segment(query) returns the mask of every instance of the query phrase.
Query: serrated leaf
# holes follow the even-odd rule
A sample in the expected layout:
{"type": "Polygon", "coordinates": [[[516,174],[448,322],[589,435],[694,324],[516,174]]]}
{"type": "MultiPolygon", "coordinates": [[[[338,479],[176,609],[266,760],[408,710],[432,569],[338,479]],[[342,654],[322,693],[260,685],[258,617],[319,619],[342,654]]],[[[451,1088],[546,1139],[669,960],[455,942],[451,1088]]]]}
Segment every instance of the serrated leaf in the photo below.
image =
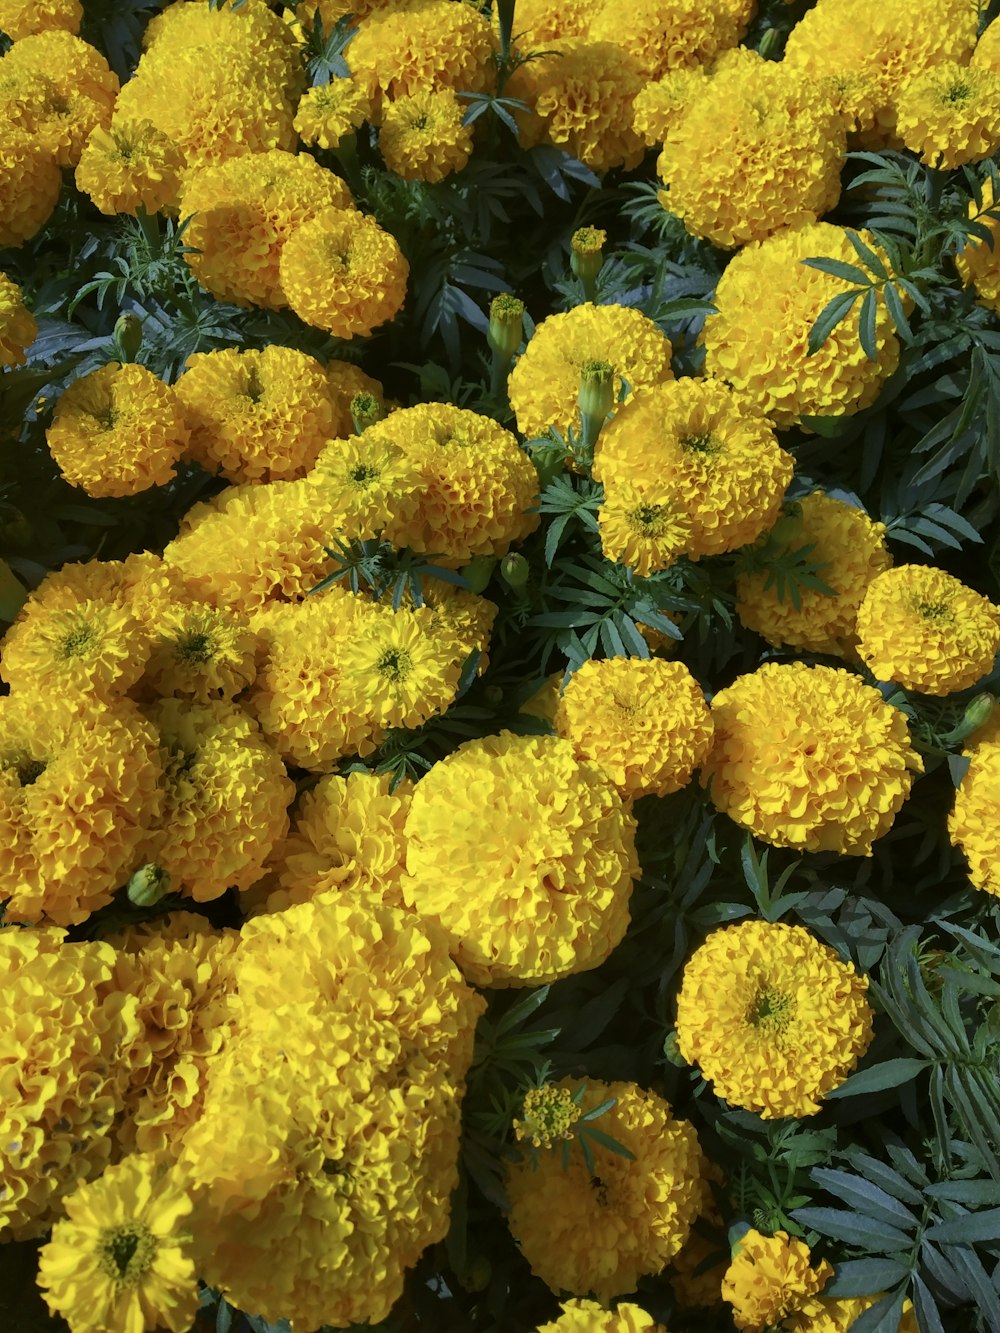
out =
{"type": "Polygon", "coordinates": [[[867,288],[871,286],[871,275],[863,268],[832,258],[808,258],[801,261],[803,265],[817,270],[857,286],[867,288]]]}
{"type": "Polygon", "coordinates": [[[937,1223],[928,1228],[924,1234],[927,1238],[940,1244],[957,1245],[979,1243],[992,1243],[1000,1241],[1000,1206],[974,1213],[970,1212],[958,1217],[937,1223]]]}

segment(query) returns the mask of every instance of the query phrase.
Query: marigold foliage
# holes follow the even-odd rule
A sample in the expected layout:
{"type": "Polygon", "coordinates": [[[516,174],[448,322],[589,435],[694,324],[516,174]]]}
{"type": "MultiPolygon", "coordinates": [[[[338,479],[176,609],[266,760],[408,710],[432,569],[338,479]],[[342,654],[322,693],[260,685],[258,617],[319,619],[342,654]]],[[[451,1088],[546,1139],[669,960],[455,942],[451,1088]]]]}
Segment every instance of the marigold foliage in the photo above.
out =
{"type": "Polygon", "coordinates": [[[796,1312],[808,1300],[824,1287],[833,1275],[833,1267],[824,1259],[814,1267],[810,1265],[810,1249],[802,1240],[780,1230],[769,1237],[751,1228],[740,1240],[738,1250],[723,1280],[722,1290],[723,1298],[733,1306],[733,1318],[738,1329],[761,1333],[796,1312]]]}
{"type": "MultiPolygon", "coordinates": [[[[782,1326],[789,1333],[848,1333],[862,1314],[880,1299],[880,1294],[850,1298],[825,1297],[821,1295],[808,1297],[800,1309],[786,1317],[782,1326]]],[[[904,1303],[902,1314],[895,1333],[920,1333],[911,1301],[907,1299],[904,1303]]]]}
{"type": "Polygon", "coordinates": [[[823,1096],[842,1084],[872,1041],[874,1016],[865,996],[869,980],[803,928],[779,922],[747,921],[714,931],[686,963],[677,1003],[678,1050],[689,1063],[697,1064],[719,1098],[769,1119],[817,1114],[823,1096]]]}

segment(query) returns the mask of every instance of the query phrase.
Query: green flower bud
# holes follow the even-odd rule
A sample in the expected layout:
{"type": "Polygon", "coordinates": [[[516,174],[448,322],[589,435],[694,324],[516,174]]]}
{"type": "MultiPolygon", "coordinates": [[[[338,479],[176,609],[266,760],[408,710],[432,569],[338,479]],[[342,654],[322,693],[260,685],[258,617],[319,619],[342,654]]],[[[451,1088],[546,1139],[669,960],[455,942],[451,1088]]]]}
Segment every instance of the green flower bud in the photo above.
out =
{"type": "Polygon", "coordinates": [[[502,293],[491,301],[488,335],[488,342],[491,349],[509,362],[517,352],[523,339],[523,321],[525,308],[523,301],[508,293],[502,293]]]}
{"type": "Polygon", "coordinates": [[[466,1291],[473,1293],[485,1291],[489,1285],[492,1277],[492,1266],[489,1260],[484,1256],[478,1256],[469,1262],[460,1275],[461,1284],[466,1291]]]}
{"type": "Polygon", "coordinates": [[[137,907],[150,907],[159,902],[167,893],[169,885],[169,874],[156,863],[147,863],[132,875],[127,887],[127,895],[131,903],[137,907]]]}
{"type": "Polygon", "coordinates": [[[370,426],[383,419],[385,414],[381,404],[375,395],[367,391],[362,391],[351,397],[350,410],[355,431],[359,435],[370,426]]]}
{"type": "Polygon", "coordinates": [[[513,553],[505,556],[501,563],[501,574],[510,587],[515,590],[523,588],[528,582],[530,575],[530,566],[528,560],[522,555],[518,553],[513,553]]]}
{"type": "Polygon", "coordinates": [[[138,316],[131,312],[125,312],[117,319],[113,333],[113,342],[118,358],[123,363],[133,362],[142,342],[142,323],[138,316]]]}
{"type": "Polygon", "coordinates": [[[614,368],[606,361],[593,360],[585,363],[581,369],[581,377],[578,398],[578,404],[583,418],[592,417],[602,424],[614,407],[614,368]]]}
{"type": "Polygon", "coordinates": [[[571,269],[586,287],[595,280],[604,264],[603,247],[607,239],[606,231],[591,227],[586,227],[576,230],[571,239],[571,269]]]}
{"type": "Polygon", "coordinates": [[[667,1034],[663,1044],[663,1058],[671,1065],[678,1068],[686,1068],[688,1063],[678,1050],[678,1036],[675,1029],[667,1034]]]}
{"type": "Polygon", "coordinates": [[[490,581],[497,562],[496,557],[489,555],[480,555],[473,558],[471,562],[462,568],[460,572],[472,591],[478,594],[483,592],[490,581]]]}
{"type": "Polygon", "coordinates": [[[564,471],[567,458],[567,452],[564,446],[554,441],[542,441],[529,448],[529,454],[538,474],[540,487],[544,489],[553,479],[564,471]]]}
{"type": "Polygon", "coordinates": [[[989,721],[996,705],[994,697],[988,693],[981,693],[973,698],[965,708],[962,719],[950,732],[940,738],[942,744],[949,745],[960,743],[989,721]]]}

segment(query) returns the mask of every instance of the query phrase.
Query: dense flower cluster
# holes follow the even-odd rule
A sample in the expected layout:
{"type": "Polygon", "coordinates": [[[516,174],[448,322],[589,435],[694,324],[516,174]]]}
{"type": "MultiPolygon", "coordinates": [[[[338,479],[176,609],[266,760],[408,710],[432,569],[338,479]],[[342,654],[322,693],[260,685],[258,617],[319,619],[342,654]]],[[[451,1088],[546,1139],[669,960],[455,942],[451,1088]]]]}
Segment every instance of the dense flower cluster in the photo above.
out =
{"type": "Polygon", "coordinates": [[[751,1229],[740,1239],[738,1250],[723,1280],[722,1291],[724,1299],[732,1305],[736,1328],[754,1333],[763,1333],[798,1311],[802,1305],[822,1289],[834,1273],[829,1261],[821,1260],[814,1268],[810,1263],[809,1246],[782,1230],[768,1236],[751,1229]]]}

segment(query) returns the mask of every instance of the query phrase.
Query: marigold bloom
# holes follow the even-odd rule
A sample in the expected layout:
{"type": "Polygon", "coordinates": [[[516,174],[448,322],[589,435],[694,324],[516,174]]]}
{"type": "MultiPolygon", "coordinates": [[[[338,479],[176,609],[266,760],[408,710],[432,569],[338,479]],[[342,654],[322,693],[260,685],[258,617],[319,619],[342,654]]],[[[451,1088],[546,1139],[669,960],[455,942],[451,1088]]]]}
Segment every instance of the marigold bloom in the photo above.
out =
{"type": "Polygon", "coordinates": [[[850,288],[851,283],[803,264],[807,258],[832,258],[860,267],[860,261],[843,228],[820,222],[780,231],[759,242],[749,244],[735,255],[718,283],[714,299],[718,311],[706,319],[703,335],[707,373],[729,383],[750,407],[782,428],[797,424],[802,417],[851,415],[871,405],[899,361],[899,344],[883,302],[876,309],[877,360],[871,362],[859,342],[856,318],[841,320],[819,350],[809,356],[807,344],[810,329],[831,298],[850,288]],[[755,319],[746,319],[752,306],[755,319]]]}
{"type": "MultiPolygon", "coordinates": [[[[658,1273],[680,1249],[699,1209],[702,1155],[694,1129],[687,1121],[675,1119],[667,1101],[626,1081],[607,1084],[589,1080],[580,1102],[585,1113],[611,1097],[616,1103],[600,1117],[599,1126],[632,1153],[630,1158],[594,1143],[594,1171],[588,1169],[579,1150],[572,1150],[568,1169],[564,1164],[564,1145],[557,1142],[508,1167],[509,1228],[535,1274],[554,1291],[595,1296],[605,1304],[617,1295],[633,1291],[641,1275],[658,1273]]],[[[566,1078],[560,1085],[575,1090],[580,1081],[566,1078]]]]}
{"type": "Polygon", "coordinates": [[[590,660],[573,673],[564,690],[552,722],[557,733],[572,742],[577,756],[604,770],[625,797],[634,799],[648,794],[665,795],[685,787],[712,745],[712,718],[700,688],[685,666],[663,660],[619,657],[600,661],[590,660]]]}
{"type": "Polygon", "coordinates": [[[650,1315],[636,1305],[628,1303],[619,1303],[613,1311],[609,1311],[596,1303],[585,1300],[572,1300],[561,1304],[562,1314],[556,1319],[538,1327],[537,1333],[668,1333],[664,1326],[656,1323],[650,1315]]]}
{"type": "Polygon", "coordinates": [[[669,568],[687,550],[691,529],[690,516],[675,494],[659,484],[643,481],[637,483],[617,479],[610,492],[606,494],[597,514],[602,548],[606,558],[628,566],[642,577],[669,568]]]}
{"type": "Polygon", "coordinates": [[[304,143],[326,149],[335,149],[341,139],[360,127],[373,114],[372,98],[366,89],[353,79],[335,78],[330,83],[309,88],[299,102],[293,126],[304,143]]]}
{"type": "Polygon", "coordinates": [[[571,426],[580,431],[581,423],[577,401],[582,366],[588,361],[604,360],[615,366],[614,399],[619,399],[623,379],[629,383],[628,402],[633,393],[674,378],[671,366],[671,344],[653,322],[636,309],[613,305],[596,306],[586,302],[570,311],[550,315],[540,322],[509,377],[508,388],[519,431],[527,437],[542,437],[550,427],[565,436],[571,426]]]}
{"type": "MultiPolygon", "coordinates": [[[[852,1298],[825,1298],[820,1295],[808,1297],[800,1309],[786,1317],[781,1326],[785,1333],[848,1333],[862,1314],[879,1300],[882,1293],[852,1298]]],[[[895,1333],[919,1333],[911,1300],[907,1299],[903,1305],[903,1311],[895,1333]]]]}
{"type": "Polygon", "coordinates": [[[368,429],[361,437],[332,441],[323,449],[309,478],[316,507],[327,530],[341,541],[381,538],[398,546],[405,545],[420,500],[423,481],[419,460],[383,435],[368,429]]]}
{"type": "Polygon", "coordinates": [[[257,639],[244,613],[197,604],[176,603],[164,607],[156,617],[152,629],[150,656],[146,661],[143,679],[144,688],[159,696],[190,697],[202,702],[215,698],[229,699],[241,694],[252,682],[256,673],[257,639]]]}
{"type": "Polygon", "coordinates": [[[67,481],[95,497],[112,497],[136,494],[151,487],[167,484],[188,443],[188,431],[175,391],[142,365],[112,362],[73,381],[58,400],[46,437],[49,448],[67,481]]]}
{"type": "Polygon", "coordinates": [[[74,700],[77,704],[110,701],[126,693],[142,675],[147,651],[143,626],[136,616],[105,601],[85,599],[68,608],[46,608],[43,596],[29,596],[19,616],[3,638],[0,676],[12,689],[74,700]]]}
{"type": "Polygon", "coordinates": [[[933,66],[906,82],[897,98],[897,131],[905,146],[920,156],[922,161],[938,169],[948,170],[989,157],[1000,144],[1000,72],[947,61],[933,66]]]}
{"type": "MultiPolygon", "coordinates": [[[[621,9],[611,0],[603,0],[597,6],[593,20],[578,35],[593,41],[607,41],[619,46],[629,54],[646,80],[658,79],[669,72],[709,65],[722,52],[737,45],[745,32],[747,15],[728,0],[638,0],[630,7],[628,24],[621,22],[621,9]]],[[[517,28],[522,24],[521,13],[518,9],[517,28]]]]}
{"type": "Polygon", "coordinates": [[[394,99],[415,94],[431,88],[473,92],[485,90],[493,76],[493,47],[488,19],[473,5],[452,3],[448,0],[391,0],[369,6],[351,43],[347,58],[353,77],[370,90],[378,108],[383,96],[394,99]]]}
{"type": "Polygon", "coordinates": [[[434,766],[416,787],[406,825],[408,875],[402,887],[407,905],[441,925],[465,974],[478,985],[537,985],[600,965],[620,941],[628,924],[632,880],[638,876],[632,815],[598,768],[578,762],[568,741],[553,737],[502,735],[469,741],[434,766]]]}
{"type": "Polygon", "coordinates": [[[867,1049],[873,1034],[873,1014],[865,996],[869,980],[802,927],[762,921],[746,921],[715,930],[687,961],[677,1002],[678,1050],[689,1063],[697,1064],[719,1098],[769,1119],[817,1114],[823,1096],[842,1084],[867,1049]]]}
{"type": "Polygon", "coordinates": [[[951,841],[966,857],[970,881],[977,889],[1000,897],[1000,773],[1000,739],[993,733],[966,752],[970,763],[959,784],[948,820],[948,830],[951,841]]]}
{"type": "Polygon", "coordinates": [[[52,1236],[40,1251],[38,1282],[50,1311],[62,1315],[73,1333],[136,1333],[154,1325],[178,1333],[187,1333],[198,1309],[198,1283],[187,1220],[193,1204],[184,1184],[173,1173],[161,1171],[151,1157],[136,1155],[107,1168],[99,1180],[82,1185],[66,1199],[66,1218],[56,1222],[52,1236]]]}
{"type": "Polygon", "coordinates": [[[139,863],[146,827],[159,813],[161,764],[153,730],[125,701],[83,713],[49,696],[43,701],[28,691],[0,699],[0,901],[6,900],[6,920],[24,922],[50,922],[65,926],[77,924],[108,903],[139,863]]]}
{"type": "Polygon", "coordinates": [[[24,303],[21,289],[4,274],[0,273],[0,367],[24,365],[25,361],[25,351],[35,339],[38,331],[36,321],[24,303]]]}
{"type": "Polygon", "coordinates": [[[1000,612],[996,606],[952,576],[932,566],[902,565],[881,574],[871,582],[857,615],[858,654],[879,680],[900,682],[905,688],[929,695],[944,696],[969,687],[991,671],[1000,642],[1000,612]]]}
{"type": "Polygon", "coordinates": [[[647,83],[635,99],[633,110],[633,128],[647,146],[665,144],[670,138],[674,129],[683,123],[683,115],[687,108],[704,89],[707,74],[702,68],[674,70],[657,80],[647,83]]]}
{"type": "Polygon", "coordinates": [[[887,832],[910,790],[915,773],[922,772],[922,761],[910,741],[905,714],[885,703],[879,692],[845,670],[796,663],[769,662],[717,693],[711,701],[715,730],[714,746],[702,768],[702,785],[710,785],[710,796],[717,808],[767,843],[810,851],[834,851],[842,855],[870,855],[873,841],[887,832]]]}
{"type": "Polygon", "coordinates": [[[792,503],[778,521],[781,538],[773,541],[775,558],[809,546],[808,561],[818,567],[818,578],[832,590],[832,595],[803,585],[797,589],[797,603],[787,588],[779,598],[777,580],[766,571],[738,575],[736,607],[741,623],[776,646],[788,645],[802,650],[853,658],[857,641],[855,630],[858,609],[873,578],[891,566],[892,558],[886,545],[884,524],[872,521],[863,509],[815,490],[811,495],[792,503]]]}
{"type": "Polygon", "coordinates": [[[656,495],[671,510],[684,510],[688,521],[683,551],[695,559],[728,551],[753,541],[774,522],[793,471],[793,458],[780,448],[768,422],[741,407],[738,397],[716,381],[687,378],[650,388],[622,407],[603,430],[595,448],[593,476],[605,485],[606,501],[614,502],[620,476],[629,485],[656,495]]]}
{"type": "Polygon", "coordinates": [[[0,133],[0,247],[15,247],[34,236],[50,217],[60,193],[63,178],[56,157],[27,131],[7,124],[0,133]]]}
{"type": "Polygon", "coordinates": [[[0,75],[7,85],[26,77],[36,88],[40,79],[45,86],[42,96],[33,97],[31,133],[36,140],[55,156],[60,166],[75,166],[88,136],[97,126],[109,126],[120,85],[104,56],[96,49],[67,31],[52,29],[17,40],[3,58],[0,75]]]}
{"type": "Polygon", "coordinates": [[[381,228],[373,218],[349,209],[328,207],[297,228],[283,247],[280,263],[280,284],[290,308],[306,322],[344,339],[366,334],[395,317],[405,301],[409,266],[395,238],[381,228]]]}
{"type": "Polygon", "coordinates": [[[979,303],[989,309],[1000,312],[1000,222],[983,214],[995,204],[991,177],[987,177],[982,186],[982,207],[978,207],[974,199],[969,202],[968,217],[989,230],[992,237],[992,245],[974,236],[968,236],[964,247],[954,258],[955,267],[964,284],[975,286],[979,303]]]}
{"type": "Polygon", "coordinates": [[[112,1153],[111,1125],[122,1104],[117,1058],[121,1042],[136,1033],[135,1002],[108,991],[114,952],[106,942],[62,943],[65,931],[0,929],[0,984],[11,1019],[0,1027],[0,1096],[4,1110],[4,1139],[0,1162],[0,1242],[41,1237],[61,1210],[62,1199],[80,1183],[99,1174],[112,1153]]]}
{"type": "Polygon", "coordinates": [[[379,133],[379,145],[386,167],[404,179],[417,179],[432,184],[465,167],[472,152],[472,128],[463,124],[463,107],[451,89],[428,89],[398,99],[385,106],[379,133]]]}
{"type": "Polygon", "coordinates": [[[823,1288],[833,1275],[833,1267],[824,1259],[814,1268],[810,1266],[810,1249],[804,1242],[780,1230],[770,1237],[751,1229],[741,1239],[738,1250],[723,1280],[722,1292],[724,1299],[733,1306],[733,1318],[738,1329],[760,1333],[794,1314],[811,1297],[823,1288]]]}
{"type": "Polygon", "coordinates": [[[15,42],[27,36],[46,30],[56,29],[77,34],[84,14],[80,0],[0,0],[0,30],[15,42]]]}
{"type": "Polygon", "coordinates": [[[170,210],[177,197],[183,161],[181,153],[167,136],[146,120],[125,120],[92,130],[83,148],[75,173],[76,188],[88,195],[101,212],[107,215],[125,214],[134,215],[142,210],[150,214],[170,210]]]}

